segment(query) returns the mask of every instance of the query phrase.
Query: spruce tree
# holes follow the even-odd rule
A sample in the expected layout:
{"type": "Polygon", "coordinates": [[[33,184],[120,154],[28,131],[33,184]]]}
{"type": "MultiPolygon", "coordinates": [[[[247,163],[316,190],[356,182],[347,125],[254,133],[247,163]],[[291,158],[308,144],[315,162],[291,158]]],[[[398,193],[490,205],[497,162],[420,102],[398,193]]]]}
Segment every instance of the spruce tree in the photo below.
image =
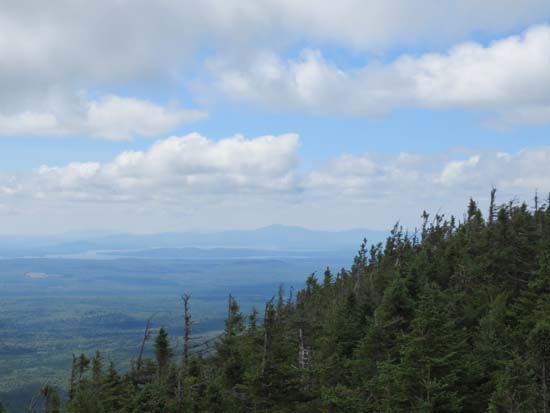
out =
{"type": "Polygon", "coordinates": [[[168,335],[165,329],[161,327],[155,339],[155,354],[158,366],[159,378],[162,379],[166,371],[168,365],[173,354],[168,337],[168,335]]]}

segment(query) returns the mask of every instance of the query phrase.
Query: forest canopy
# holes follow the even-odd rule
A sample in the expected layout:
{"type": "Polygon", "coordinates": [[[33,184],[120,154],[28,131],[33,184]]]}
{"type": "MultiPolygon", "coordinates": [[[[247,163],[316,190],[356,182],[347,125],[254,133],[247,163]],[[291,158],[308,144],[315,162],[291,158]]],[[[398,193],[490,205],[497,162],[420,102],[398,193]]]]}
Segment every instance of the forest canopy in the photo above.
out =
{"type": "Polygon", "coordinates": [[[93,355],[74,355],[66,401],[59,396],[59,390],[45,384],[36,404],[52,412],[375,412],[549,412],[550,402],[550,203],[535,198],[534,206],[516,202],[496,205],[493,190],[489,210],[485,215],[471,199],[463,219],[423,213],[420,229],[408,233],[397,224],[384,244],[370,245],[364,239],[350,269],[335,270],[327,268],[324,274],[311,274],[300,292],[279,290],[265,307],[243,315],[236,299],[230,295],[224,332],[207,340],[192,336],[192,297],[183,296],[182,312],[186,335],[175,340],[165,328],[145,330],[143,345],[155,348],[152,359],[139,354],[128,371],[119,371],[98,352],[93,355]]]}

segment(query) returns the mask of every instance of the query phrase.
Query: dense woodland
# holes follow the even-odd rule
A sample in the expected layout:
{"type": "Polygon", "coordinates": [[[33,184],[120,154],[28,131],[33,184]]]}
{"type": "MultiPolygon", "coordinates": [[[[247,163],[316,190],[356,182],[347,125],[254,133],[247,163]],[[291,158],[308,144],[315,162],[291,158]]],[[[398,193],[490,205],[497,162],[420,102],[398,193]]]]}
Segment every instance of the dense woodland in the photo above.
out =
{"type": "Polygon", "coordinates": [[[53,386],[45,385],[33,405],[50,412],[283,412],[550,412],[550,205],[535,199],[532,206],[513,202],[497,206],[492,192],[490,209],[484,215],[472,200],[462,220],[424,213],[422,227],[409,234],[396,225],[384,245],[362,245],[350,269],[309,275],[305,288],[295,294],[281,289],[264,307],[247,315],[241,313],[237,301],[230,296],[224,333],[210,340],[193,336],[192,297],[183,296],[182,313],[186,336],[172,340],[165,329],[146,328],[143,345],[154,348],[154,359],[137,353],[130,370],[122,373],[99,354],[74,356],[71,376],[66,399],[53,386]]]}

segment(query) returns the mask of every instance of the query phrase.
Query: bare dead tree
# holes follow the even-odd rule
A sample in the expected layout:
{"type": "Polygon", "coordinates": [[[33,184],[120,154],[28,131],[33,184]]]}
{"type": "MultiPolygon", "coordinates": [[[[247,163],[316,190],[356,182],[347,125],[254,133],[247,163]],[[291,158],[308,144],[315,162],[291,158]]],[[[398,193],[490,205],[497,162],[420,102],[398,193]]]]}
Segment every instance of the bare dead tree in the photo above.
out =
{"type": "Polygon", "coordinates": [[[45,383],[32,398],[27,409],[29,413],[34,413],[37,408],[45,413],[50,413],[53,407],[52,402],[52,398],[55,391],[54,387],[47,383],[45,383]],[[42,409],[40,409],[39,405],[42,405],[42,409]]]}
{"type": "Polygon", "coordinates": [[[539,234],[542,234],[543,230],[543,223],[541,214],[539,212],[539,208],[542,208],[539,204],[539,198],[538,191],[539,190],[535,191],[534,204],[535,202],[534,208],[535,210],[534,215],[537,226],[537,230],[539,234]]]}
{"type": "Polygon", "coordinates": [[[46,384],[41,388],[40,392],[42,396],[44,401],[44,405],[43,409],[44,413],[60,413],[61,404],[58,392],[51,384],[46,384]]]}
{"type": "Polygon", "coordinates": [[[264,312],[264,336],[263,351],[262,364],[262,368],[261,370],[263,375],[265,368],[267,356],[268,346],[268,337],[269,339],[268,330],[266,324],[266,322],[268,310],[269,303],[266,303],[265,309],[264,312]]]}
{"type": "Polygon", "coordinates": [[[151,332],[152,319],[154,318],[157,313],[155,313],[151,315],[147,321],[142,340],[141,344],[140,349],[139,355],[137,360],[136,367],[137,372],[141,371],[143,354],[145,347],[146,343],[150,338],[152,333],[151,332]]]}
{"type": "Polygon", "coordinates": [[[39,391],[38,393],[33,396],[31,400],[28,408],[28,412],[30,413],[34,413],[35,409],[36,406],[41,396],[41,392],[39,391]]]}
{"type": "Polygon", "coordinates": [[[184,370],[188,368],[189,354],[189,345],[191,330],[191,323],[192,317],[189,311],[189,303],[190,295],[185,293],[182,297],[184,308],[184,326],[183,349],[183,366],[184,370]]]}
{"type": "Polygon", "coordinates": [[[496,188],[493,187],[491,190],[490,195],[489,218],[489,224],[493,224],[496,213],[495,208],[496,210],[495,204],[496,188]]]}
{"type": "Polygon", "coordinates": [[[189,352],[190,348],[189,344],[191,328],[191,315],[189,311],[189,303],[190,295],[186,293],[181,296],[184,308],[184,312],[183,316],[184,320],[183,351],[182,358],[182,365],[180,369],[178,369],[177,392],[177,402],[180,409],[182,405],[184,396],[183,376],[187,373],[189,357],[189,352]]]}
{"type": "Polygon", "coordinates": [[[302,328],[299,328],[299,352],[298,356],[299,366],[302,370],[307,368],[307,350],[304,343],[303,333],[302,328]]]}
{"type": "Polygon", "coordinates": [[[271,312],[273,312],[273,303],[274,297],[272,297],[271,300],[266,303],[264,313],[264,320],[263,324],[264,328],[264,334],[263,353],[262,362],[261,373],[263,376],[266,367],[268,354],[270,350],[271,346],[272,334],[272,321],[273,323],[271,312]]]}
{"type": "Polygon", "coordinates": [[[294,299],[294,288],[292,285],[289,290],[289,295],[287,301],[287,306],[290,308],[292,306],[294,299]]]}
{"type": "Polygon", "coordinates": [[[231,309],[233,298],[231,294],[229,294],[228,299],[227,319],[227,321],[226,326],[227,324],[226,333],[227,337],[231,337],[232,333],[232,327],[231,313],[231,309]]]}
{"type": "Polygon", "coordinates": [[[306,346],[302,328],[299,328],[299,341],[298,364],[303,373],[301,377],[301,381],[302,385],[305,390],[309,389],[311,387],[311,383],[310,376],[311,372],[309,371],[310,367],[310,349],[306,346]]]}

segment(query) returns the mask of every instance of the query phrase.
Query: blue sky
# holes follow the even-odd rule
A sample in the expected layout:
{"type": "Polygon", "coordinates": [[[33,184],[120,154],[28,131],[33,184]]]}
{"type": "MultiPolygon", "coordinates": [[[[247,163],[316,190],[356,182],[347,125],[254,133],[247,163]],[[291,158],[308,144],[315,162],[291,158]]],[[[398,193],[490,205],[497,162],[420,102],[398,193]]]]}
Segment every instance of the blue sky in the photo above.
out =
{"type": "MultiPolygon", "coordinates": [[[[410,152],[431,153],[462,147],[486,150],[517,152],[523,148],[548,145],[550,131],[548,126],[533,126],[503,130],[479,127],[479,115],[457,111],[443,111],[436,113],[426,110],[403,110],[379,120],[314,116],[306,116],[299,114],[273,114],[247,109],[222,108],[210,115],[211,119],[182,127],[172,133],[182,135],[196,131],[213,139],[220,139],[238,133],[251,137],[269,134],[280,134],[288,132],[299,133],[302,143],[300,153],[305,160],[323,160],[344,152],[360,154],[369,151],[376,151],[388,153],[410,152]]],[[[84,162],[91,160],[107,162],[124,150],[135,149],[143,150],[150,146],[151,138],[137,138],[132,141],[111,141],[82,137],[49,139],[31,137],[19,138],[3,138],[1,142],[2,150],[0,162],[4,171],[27,170],[46,163],[61,165],[74,161],[84,162]]]]}
{"type": "Polygon", "coordinates": [[[423,209],[460,214],[470,195],[484,203],[491,186],[497,186],[502,200],[512,197],[529,200],[535,191],[550,193],[550,11],[544,1],[503,2],[494,0],[450,2],[423,1],[423,14],[406,1],[347,1],[331,3],[230,0],[188,4],[184,1],[156,3],[96,2],[81,7],[60,0],[27,8],[15,2],[0,10],[0,201],[0,233],[41,234],[97,229],[111,231],[145,232],[250,228],[277,223],[332,229],[356,227],[387,228],[397,220],[412,228],[423,209]]]}

